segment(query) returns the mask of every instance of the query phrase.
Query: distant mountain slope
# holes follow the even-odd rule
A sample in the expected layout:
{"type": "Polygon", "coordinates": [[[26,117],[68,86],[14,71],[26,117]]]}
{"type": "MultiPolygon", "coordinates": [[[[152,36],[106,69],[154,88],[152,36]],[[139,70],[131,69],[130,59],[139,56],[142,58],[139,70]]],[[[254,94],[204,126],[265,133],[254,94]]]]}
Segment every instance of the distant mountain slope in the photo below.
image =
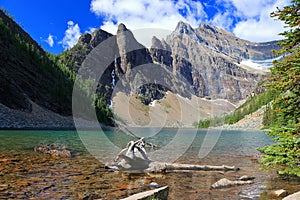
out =
{"type": "Polygon", "coordinates": [[[220,98],[232,101],[238,101],[244,99],[254,90],[256,86],[267,74],[265,71],[254,70],[244,62],[241,65],[241,61],[250,59],[257,60],[264,60],[274,58],[271,50],[280,48],[275,41],[263,43],[255,43],[237,38],[233,34],[214,26],[205,23],[201,24],[198,28],[194,29],[188,24],[183,22],[179,22],[176,28],[166,39],[161,41],[156,38],[152,39],[153,43],[151,49],[153,60],[167,66],[172,70],[183,75],[190,84],[195,94],[200,97],[220,98]]]}
{"type": "Polygon", "coordinates": [[[197,123],[193,124],[200,128],[214,127],[230,129],[256,129],[264,127],[262,126],[267,126],[271,119],[268,115],[270,110],[270,105],[273,100],[279,95],[279,91],[268,90],[260,85],[252,94],[250,98],[249,98],[238,107],[232,112],[222,116],[211,117],[210,119],[201,120],[197,123]]]}
{"type": "Polygon", "coordinates": [[[194,29],[187,23],[179,22],[176,28],[166,39],[160,40],[154,36],[152,40],[152,46],[149,50],[138,42],[131,31],[123,24],[119,25],[116,35],[112,35],[100,29],[95,30],[92,34],[88,33],[83,34],[76,45],[71,49],[62,53],[59,57],[59,61],[72,70],[77,71],[80,67],[97,66],[93,73],[87,72],[92,80],[94,75],[98,70],[103,72],[98,89],[98,94],[105,96],[107,103],[112,102],[115,113],[128,124],[143,125],[149,124],[149,110],[156,110],[150,116],[167,116],[168,126],[191,126],[194,121],[186,121],[182,124],[179,123],[180,119],[170,115],[168,112],[179,115],[178,105],[171,102],[173,97],[183,98],[188,105],[191,98],[198,99],[194,102],[202,102],[202,111],[194,109],[189,118],[197,119],[193,116],[201,115],[200,119],[210,118],[216,115],[208,112],[203,112],[215,107],[219,109],[216,113],[222,114],[232,111],[235,107],[230,102],[236,104],[250,96],[257,86],[268,74],[268,69],[262,69],[246,64],[253,60],[263,64],[265,60],[269,61],[274,58],[271,50],[280,48],[275,42],[255,43],[240,39],[230,33],[219,28],[205,23],[194,29]],[[103,66],[101,59],[105,52],[97,50],[100,44],[106,44],[111,54],[111,63],[107,66],[103,66]],[[113,82],[127,88],[119,96],[114,87],[113,82]],[[222,100],[214,105],[213,101],[209,105],[205,100],[222,100]],[[168,111],[161,106],[161,102],[171,106],[168,111]],[[134,113],[135,119],[127,115],[127,109],[134,113]],[[162,78],[167,86],[157,84],[162,78]],[[148,70],[151,65],[155,71],[148,70]],[[156,81],[152,81],[150,77],[154,77],[156,81]],[[126,106],[129,99],[131,104],[126,106]],[[140,66],[139,70],[133,70],[140,66]],[[155,100],[160,101],[153,104],[155,100]]]}
{"type": "Polygon", "coordinates": [[[96,29],[93,33],[85,33],[81,35],[76,45],[69,50],[67,50],[61,53],[58,58],[58,62],[66,66],[72,70],[76,72],[77,72],[79,68],[80,68],[82,63],[88,54],[98,45],[103,41],[113,35],[107,32],[100,29],[96,29]]]}
{"type": "Polygon", "coordinates": [[[24,111],[31,112],[32,108],[32,101],[38,105],[57,113],[64,115],[71,115],[71,104],[72,82],[61,70],[54,61],[51,60],[46,52],[17,24],[1,10],[0,13],[0,91],[0,103],[10,108],[24,111]]]}
{"type": "MultiPolygon", "coordinates": [[[[138,74],[134,75],[130,73],[132,69],[142,64],[153,63],[158,64],[167,69],[175,75],[180,74],[189,85],[187,89],[191,91],[198,97],[205,97],[213,99],[225,99],[236,102],[246,98],[255,89],[257,84],[268,74],[267,70],[254,69],[251,65],[247,65],[247,60],[255,60],[260,61],[263,66],[263,61],[275,58],[271,50],[280,48],[275,42],[255,43],[237,38],[233,34],[211,25],[205,23],[201,24],[198,28],[194,29],[188,24],[183,22],[179,22],[175,30],[164,40],[160,40],[154,36],[152,40],[152,47],[147,49],[138,43],[129,29],[122,24],[120,25],[116,35],[112,35],[100,29],[98,29],[91,34],[87,33],[83,34],[76,45],[68,51],[64,52],[60,55],[60,61],[66,64],[67,67],[76,71],[81,65],[88,54],[104,40],[113,37],[115,41],[109,48],[115,48],[115,52],[116,62],[108,66],[101,67],[107,67],[106,72],[101,81],[103,87],[102,92],[112,94],[111,81],[112,83],[111,72],[116,73],[116,82],[122,75],[126,74],[126,77],[132,77],[128,81],[131,89],[135,90],[135,93],[142,95],[147,105],[152,100],[161,98],[163,92],[166,88],[159,88],[159,91],[153,91],[153,84],[146,85],[141,88],[134,88],[133,82],[147,82],[147,78],[142,79],[137,78],[138,74]],[[126,52],[128,41],[131,41],[133,46],[140,46],[139,51],[126,52]]],[[[180,86],[174,85],[174,93],[180,93],[180,86]]],[[[108,100],[111,95],[107,95],[108,100]]]]}
{"type": "MultiPolygon", "coordinates": [[[[164,40],[160,40],[153,36],[152,46],[149,50],[138,42],[131,31],[123,24],[119,25],[116,35],[110,34],[98,28],[92,33],[84,33],[74,47],[57,56],[46,53],[23,29],[4,13],[0,10],[0,103],[5,106],[5,116],[9,116],[7,108],[30,113],[38,107],[49,110],[56,114],[68,116],[72,114],[72,90],[75,74],[79,68],[88,64],[94,65],[103,73],[97,88],[97,95],[95,103],[98,107],[96,111],[101,120],[105,121],[111,113],[106,105],[110,102],[118,102],[114,97],[114,84],[120,83],[127,90],[121,91],[128,99],[133,97],[142,103],[137,105],[140,109],[133,108],[138,112],[144,112],[144,108],[152,106],[157,117],[164,115],[168,112],[175,114],[168,117],[168,124],[181,123],[174,115],[179,114],[178,105],[173,102],[173,97],[184,99],[184,105],[193,102],[202,102],[204,113],[200,118],[206,118],[213,114],[208,112],[212,106],[208,101],[221,99],[222,105],[227,106],[227,111],[218,106],[215,113],[229,112],[235,108],[230,102],[236,103],[246,98],[256,87],[259,82],[266,77],[267,73],[258,69],[253,69],[244,61],[249,59],[261,61],[274,58],[270,50],[279,48],[275,42],[259,43],[254,43],[237,38],[231,33],[207,24],[202,24],[194,30],[189,24],[179,22],[176,29],[164,40]],[[98,58],[104,55],[94,50],[106,39],[111,39],[106,49],[113,54],[111,62],[108,66],[104,66],[98,58]],[[162,85],[150,79],[151,75],[156,80],[162,80],[168,85],[162,85]],[[143,71],[133,69],[143,65],[143,71]],[[156,67],[157,73],[146,66],[156,67]],[[170,105],[167,110],[161,105],[170,105]],[[154,100],[162,100],[155,105],[154,100]]],[[[96,72],[88,72],[87,74],[91,80],[96,72]]],[[[188,118],[195,118],[199,110],[194,109],[195,113],[188,118]]],[[[93,95],[88,91],[84,91],[83,96],[93,95]]],[[[191,121],[186,121],[184,125],[191,125],[191,121]]],[[[122,106],[122,101],[119,106],[114,104],[114,108],[122,106]]],[[[84,88],[89,86],[88,80],[84,88]]],[[[143,120],[140,124],[145,124],[143,120]]]]}

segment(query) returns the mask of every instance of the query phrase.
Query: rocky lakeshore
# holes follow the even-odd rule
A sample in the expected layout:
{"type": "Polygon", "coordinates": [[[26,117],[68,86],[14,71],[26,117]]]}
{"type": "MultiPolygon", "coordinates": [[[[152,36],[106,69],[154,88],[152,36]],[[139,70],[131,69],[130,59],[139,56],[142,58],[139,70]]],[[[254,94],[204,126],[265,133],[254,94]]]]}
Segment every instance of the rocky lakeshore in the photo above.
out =
{"type": "Polygon", "coordinates": [[[265,106],[264,106],[252,114],[250,114],[245,116],[244,118],[237,122],[231,125],[227,124],[217,127],[210,127],[213,128],[223,130],[234,130],[251,131],[255,130],[260,131],[263,127],[263,123],[262,125],[263,120],[264,110],[265,110],[265,106]]]}
{"type": "Polygon", "coordinates": [[[16,110],[9,108],[2,104],[0,104],[0,129],[74,129],[74,123],[72,117],[67,117],[59,115],[51,111],[45,109],[33,103],[32,110],[31,112],[25,111],[16,110]]]}
{"type": "MultiPolygon", "coordinates": [[[[0,129],[18,129],[27,130],[25,129],[32,130],[72,130],[76,129],[74,122],[73,116],[63,116],[46,109],[32,102],[32,110],[31,112],[12,109],[0,103],[0,129]]],[[[94,123],[83,119],[76,118],[76,120],[81,126],[77,128],[88,129],[95,129],[99,128],[98,123],[94,123]]],[[[102,124],[101,123],[101,127],[107,129],[112,129],[112,127],[108,127],[102,124]]]]}

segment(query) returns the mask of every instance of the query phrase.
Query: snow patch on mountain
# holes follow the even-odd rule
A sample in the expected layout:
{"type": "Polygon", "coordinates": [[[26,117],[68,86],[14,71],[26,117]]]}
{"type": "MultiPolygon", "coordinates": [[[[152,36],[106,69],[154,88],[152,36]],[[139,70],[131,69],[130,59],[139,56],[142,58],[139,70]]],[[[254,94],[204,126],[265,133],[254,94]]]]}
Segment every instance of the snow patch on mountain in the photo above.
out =
{"type": "Polygon", "coordinates": [[[243,60],[241,61],[240,64],[245,65],[254,69],[261,70],[263,70],[271,68],[273,66],[273,62],[274,60],[278,60],[282,59],[282,56],[279,56],[279,57],[271,59],[261,60],[251,60],[253,59],[243,60]]]}

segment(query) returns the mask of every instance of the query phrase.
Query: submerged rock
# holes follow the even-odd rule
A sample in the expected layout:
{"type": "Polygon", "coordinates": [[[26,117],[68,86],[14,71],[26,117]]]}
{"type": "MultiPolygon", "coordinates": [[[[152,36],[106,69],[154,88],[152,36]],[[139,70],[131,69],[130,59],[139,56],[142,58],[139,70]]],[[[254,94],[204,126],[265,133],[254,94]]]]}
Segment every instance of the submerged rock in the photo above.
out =
{"type": "Polygon", "coordinates": [[[256,177],[246,175],[242,176],[238,179],[241,181],[243,181],[254,180],[255,178],[256,177]]]}
{"type": "Polygon", "coordinates": [[[41,152],[47,154],[49,154],[56,157],[67,157],[65,158],[71,157],[71,153],[70,151],[66,149],[65,145],[60,143],[54,143],[50,144],[39,144],[38,146],[34,147],[34,151],[37,152],[41,152]]]}
{"type": "Polygon", "coordinates": [[[250,180],[246,181],[239,180],[235,181],[232,181],[225,178],[223,178],[212,185],[211,188],[221,188],[226,187],[240,185],[251,184],[254,182],[250,180]]]}
{"type": "Polygon", "coordinates": [[[161,186],[159,184],[155,182],[151,182],[149,185],[149,187],[158,188],[161,186]]]}

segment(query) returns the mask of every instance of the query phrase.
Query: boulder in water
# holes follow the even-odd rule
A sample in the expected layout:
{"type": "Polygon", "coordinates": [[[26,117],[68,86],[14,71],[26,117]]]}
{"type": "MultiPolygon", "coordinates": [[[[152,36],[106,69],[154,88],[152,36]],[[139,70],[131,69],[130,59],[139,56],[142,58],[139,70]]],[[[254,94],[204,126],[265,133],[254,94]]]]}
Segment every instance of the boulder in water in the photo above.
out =
{"type": "Polygon", "coordinates": [[[272,193],[272,196],[278,197],[276,198],[281,197],[282,198],[287,196],[287,191],[283,189],[279,189],[281,190],[272,191],[271,195],[272,193]]]}
{"type": "Polygon", "coordinates": [[[256,177],[245,175],[243,176],[242,176],[238,179],[242,181],[254,180],[255,178],[256,177]]]}
{"type": "Polygon", "coordinates": [[[71,157],[71,152],[68,150],[67,150],[65,145],[60,143],[54,143],[50,144],[39,144],[38,146],[34,147],[34,151],[39,152],[46,153],[44,154],[49,154],[55,157],[67,157],[65,158],[71,157]]]}
{"type": "Polygon", "coordinates": [[[220,188],[233,186],[240,185],[251,184],[254,182],[250,180],[246,181],[236,180],[238,181],[232,181],[225,178],[224,178],[222,179],[221,179],[212,185],[211,188],[220,188]]]}

